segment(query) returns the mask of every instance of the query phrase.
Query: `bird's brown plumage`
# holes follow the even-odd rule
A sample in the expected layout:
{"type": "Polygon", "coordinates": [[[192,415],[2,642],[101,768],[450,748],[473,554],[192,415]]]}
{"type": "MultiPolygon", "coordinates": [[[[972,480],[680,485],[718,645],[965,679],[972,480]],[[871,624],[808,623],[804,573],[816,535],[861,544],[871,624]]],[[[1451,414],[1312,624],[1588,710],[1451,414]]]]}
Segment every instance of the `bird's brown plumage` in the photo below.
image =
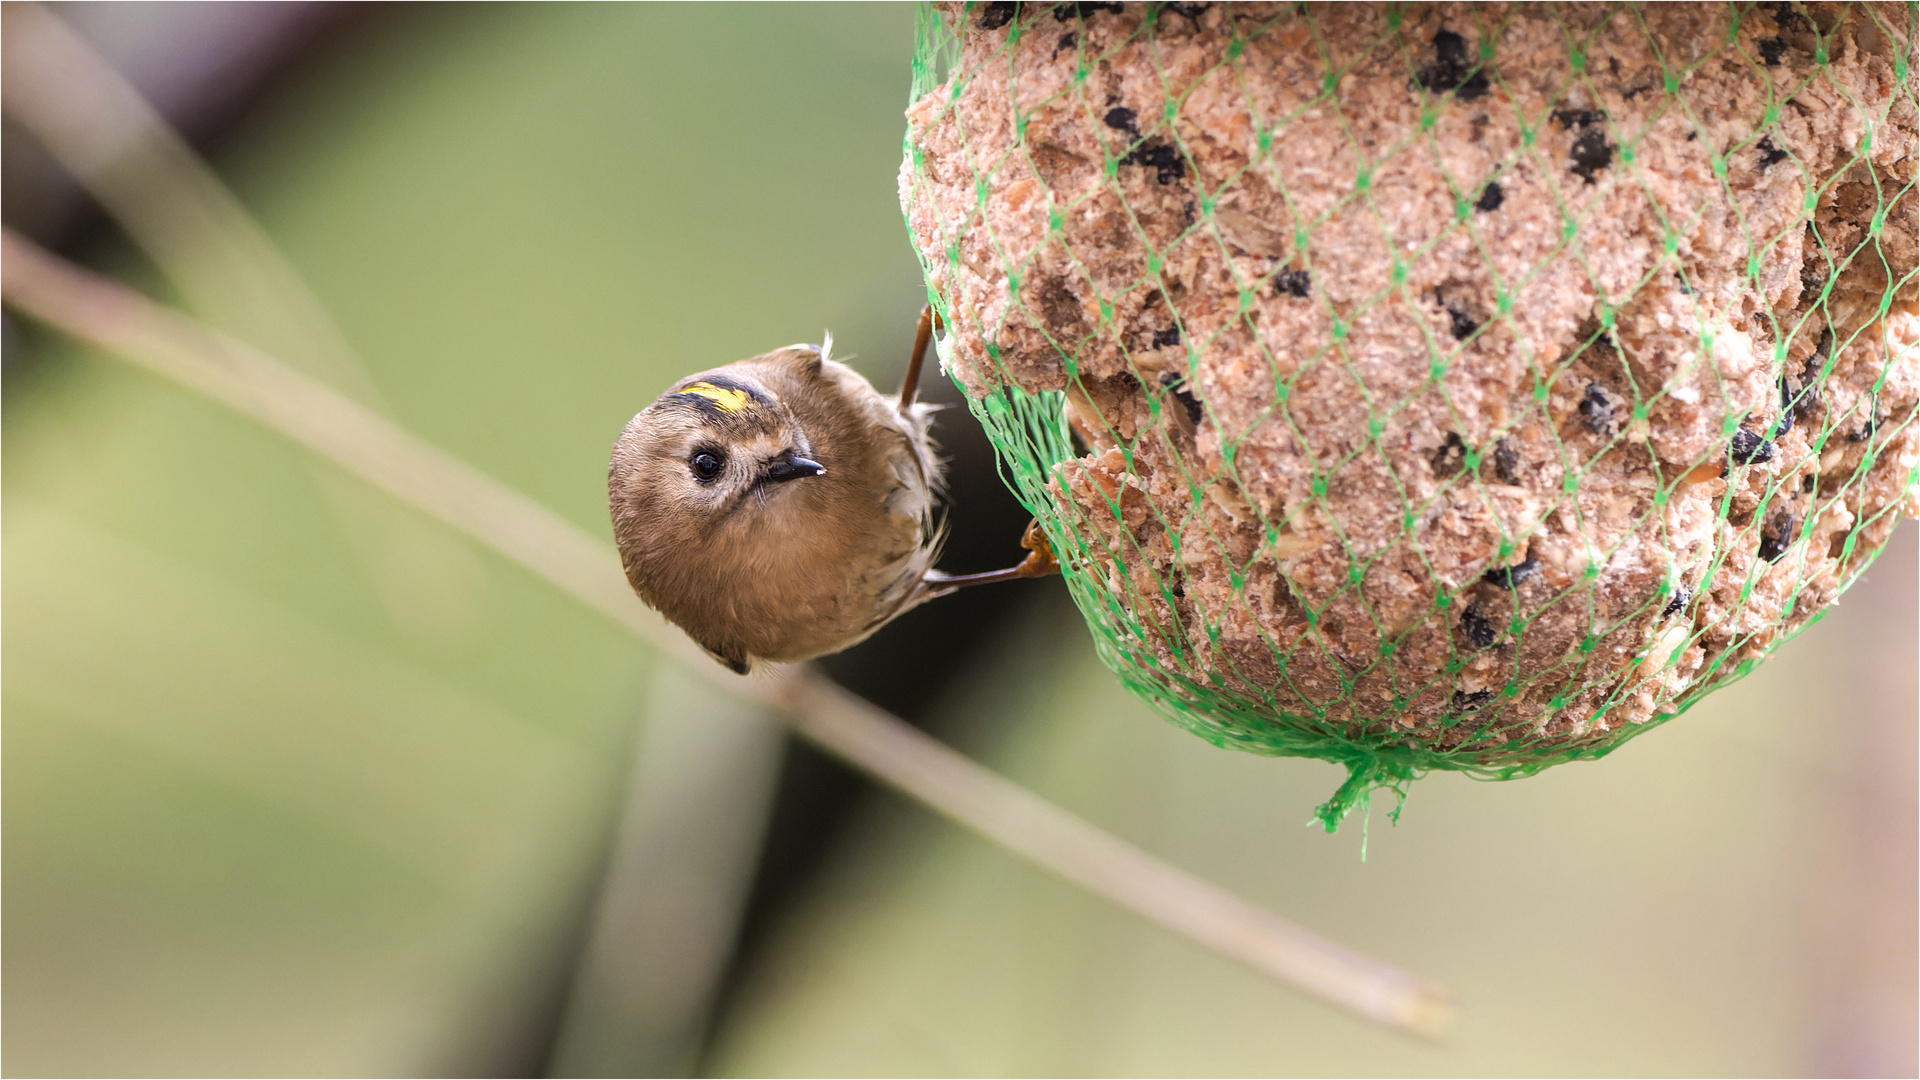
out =
{"type": "Polygon", "coordinates": [[[933,519],[938,467],[928,443],[926,406],[900,407],[820,347],[799,344],[682,379],[628,424],[614,448],[609,484],[614,531],[628,578],[637,594],[729,667],[744,673],[757,661],[799,661],[852,646],[929,594],[925,581],[941,540],[933,519]],[[785,481],[769,480],[767,463],[784,455],[824,466],[823,473],[785,481]],[[725,468],[712,481],[701,481],[689,461],[703,450],[724,450],[725,468]]]}

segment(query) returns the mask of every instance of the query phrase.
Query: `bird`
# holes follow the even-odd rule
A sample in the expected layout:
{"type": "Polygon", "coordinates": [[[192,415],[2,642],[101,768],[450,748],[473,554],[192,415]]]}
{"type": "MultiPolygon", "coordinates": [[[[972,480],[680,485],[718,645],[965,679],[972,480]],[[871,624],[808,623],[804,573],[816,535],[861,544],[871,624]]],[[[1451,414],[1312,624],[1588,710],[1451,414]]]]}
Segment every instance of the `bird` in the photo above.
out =
{"type": "Polygon", "coordinates": [[[1026,531],[1027,559],[1007,570],[956,577],[934,569],[945,533],[938,506],[943,472],[929,433],[934,408],[916,400],[921,365],[938,321],[930,308],[922,310],[906,377],[897,395],[883,396],[860,374],[831,356],[832,342],[793,345],[681,378],[631,419],[614,445],[609,472],[609,509],[623,568],[634,592],[727,668],[744,676],[763,663],[792,663],[847,649],[922,602],[966,586],[1050,574],[1058,568],[1037,524],[1026,531]]]}

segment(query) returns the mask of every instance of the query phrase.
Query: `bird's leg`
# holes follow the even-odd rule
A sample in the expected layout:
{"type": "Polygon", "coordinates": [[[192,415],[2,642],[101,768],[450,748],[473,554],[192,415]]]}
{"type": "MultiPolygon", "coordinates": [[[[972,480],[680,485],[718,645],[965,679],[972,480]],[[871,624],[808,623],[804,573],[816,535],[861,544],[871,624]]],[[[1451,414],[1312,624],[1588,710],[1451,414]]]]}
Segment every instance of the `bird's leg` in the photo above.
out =
{"type": "Polygon", "coordinates": [[[948,575],[936,570],[929,571],[924,579],[935,595],[943,595],[967,586],[1047,576],[1059,573],[1060,568],[1049,543],[1037,520],[1030,522],[1020,542],[1029,553],[1023,562],[1014,567],[1003,570],[969,575],[948,575]]]}
{"type": "Polygon", "coordinates": [[[919,317],[914,344],[909,364],[899,395],[899,409],[904,413],[911,407],[915,399],[925,356],[932,339],[933,331],[940,326],[940,321],[930,304],[923,307],[919,317]]]}
{"type": "MultiPolygon", "coordinates": [[[[1048,576],[1059,572],[1059,565],[1037,520],[1032,520],[1023,534],[1021,543],[1029,553],[1020,564],[1004,570],[970,575],[949,575],[937,570],[928,570],[923,580],[927,588],[923,596],[944,595],[966,586],[1048,576]]],[[[935,330],[941,327],[941,322],[930,303],[920,312],[912,354],[899,396],[899,408],[904,414],[914,402],[926,353],[935,330]]]]}

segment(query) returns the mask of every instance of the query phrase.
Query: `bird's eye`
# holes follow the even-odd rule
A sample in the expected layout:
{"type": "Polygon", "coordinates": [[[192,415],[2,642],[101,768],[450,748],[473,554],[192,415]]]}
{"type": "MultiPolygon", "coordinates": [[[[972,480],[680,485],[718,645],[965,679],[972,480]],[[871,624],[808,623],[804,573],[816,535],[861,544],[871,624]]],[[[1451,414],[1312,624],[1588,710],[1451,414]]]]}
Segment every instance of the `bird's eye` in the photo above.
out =
{"type": "Polygon", "coordinates": [[[703,483],[711,482],[720,474],[724,467],[724,456],[716,451],[703,450],[694,454],[689,461],[690,470],[697,480],[703,483]]]}

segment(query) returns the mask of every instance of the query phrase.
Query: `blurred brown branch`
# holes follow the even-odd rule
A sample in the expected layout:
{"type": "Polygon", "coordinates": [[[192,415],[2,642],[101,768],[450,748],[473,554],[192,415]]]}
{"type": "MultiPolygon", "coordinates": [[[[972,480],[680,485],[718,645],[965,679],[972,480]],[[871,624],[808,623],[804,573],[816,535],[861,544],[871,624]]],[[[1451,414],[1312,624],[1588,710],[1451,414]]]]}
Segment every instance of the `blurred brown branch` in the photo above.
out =
{"type": "MultiPolygon", "coordinates": [[[[0,101],[10,122],[19,126],[102,207],[166,278],[185,309],[201,322],[258,348],[377,412],[389,412],[378,386],[323,304],[227,185],[138,90],[51,8],[28,0],[9,0],[0,11],[0,101]]],[[[405,512],[341,476],[316,466],[317,484],[393,623],[411,636],[434,640],[458,624],[474,593],[479,568],[465,544],[412,520],[405,512]]]]}
{"type": "Polygon", "coordinates": [[[1407,973],[1336,945],[1115,838],[975,763],[832,683],[811,666],[797,666],[743,681],[718,668],[630,592],[611,549],[551,510],[463,463],[376,412],[260,352],[119,284],[69,264],[8,231],[0,245],[0,294],[12,308],[231,407],[508,557],[729,691],[780,709],[797,732],[848,763],[1049,870],[1212,950],[1370,1020],[1429,1037],[1447,1027],[1452,1013],[1444,991],[1407,973]]]}
{"type": "Polygon", "coordinates": [[[24,130],[109,213],[177,289],[184,307],[205,322],[265,350],[366,404],[385,409],[380,393],[356,353],[307,284],[214,171],[135,88],[52,10],[33,2],[5,3],[4,34],[0,34],[0,98],[8,117],[24,130]]]}

